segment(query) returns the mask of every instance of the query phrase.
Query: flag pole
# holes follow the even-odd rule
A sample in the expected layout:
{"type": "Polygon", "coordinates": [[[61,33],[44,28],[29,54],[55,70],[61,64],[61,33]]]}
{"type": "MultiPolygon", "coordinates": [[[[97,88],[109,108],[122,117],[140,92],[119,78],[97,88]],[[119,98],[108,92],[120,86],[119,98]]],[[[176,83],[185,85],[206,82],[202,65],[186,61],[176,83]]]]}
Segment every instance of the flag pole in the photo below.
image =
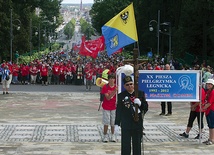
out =
{"type": "MultiPolygon", "coordinates": [[[[139,76],[138,67],[139,69],[138,64],[139,51],[138,40],[136,44],[136,41],[134,44],[133,54],[134,66],[134,85],[135,97],[138,98],[138,78],[139,76]],[[135,47],[136,45],[137,44],[137,47],[135,47]]],[[[138,105],[135,104],[135,114],[134,119],[136,122],[139,121],[138,112],[138,105]]],[[[136,22],[134,17],[135,26],[136,26],[136,22]]],[[[133,7],[133,14],[134,12],[134,5],[133,7]]],[[[137,27],[136,29],[136,35],[137,33],[137,27]]],[[[134,15],[135,17],[135,14],[134,15]]]]}
{"type": "MultiPolygon", "coordinates": [[[[136,44],[135,42],[134,45],[133,55],[134,63],[134,85],[135,97],[138,97],[138,88],[139,90],[138,86],[139,70],[139,63],[140,51],[139,44],[138,40],[136,44]],[[137,43],[137,47],[136,46],[137,43]]],[[[144,113],[141,114],[142,116],[141,115],[142,119],[142,139],[141,137],[142,145],[142,149],[141,147],[143,154],[144,155],[144,148],[143,133],[143,118],[144,113]]],[[[138,118],[138,106],[135,106],[135,116],[136,114],[138,118]]],[[[139,121],[139,118],[138,119],[139,121]]]]}
{"type": "MultiPolygon", "coordinates": [[[[133,53],[134,67],[134,85],[135,97],[138,98],[138,79],[139,75],[138,70],[138,48],[134,48],[133,53]]],[[[135,112],[134,119],[136,122],[139,121],[138,112],[138,105],[135,105],[135,112]]]]}

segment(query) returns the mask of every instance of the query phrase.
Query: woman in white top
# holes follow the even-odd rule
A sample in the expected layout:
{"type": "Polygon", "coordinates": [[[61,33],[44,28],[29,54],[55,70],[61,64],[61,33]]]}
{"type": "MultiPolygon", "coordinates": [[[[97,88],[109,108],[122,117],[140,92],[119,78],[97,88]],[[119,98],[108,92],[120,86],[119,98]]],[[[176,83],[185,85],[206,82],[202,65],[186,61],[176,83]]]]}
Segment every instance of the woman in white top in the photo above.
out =
{"type": "Polygon", "coordinates": [[[10,75],[9,77],[10,73],[10,70],[9,70],[7,65],[3,67],[5,68],[2,70],[2,80],[3,92],[3,96],[5,94],[9,94],[8,91],[10,84],[10,75]]]}

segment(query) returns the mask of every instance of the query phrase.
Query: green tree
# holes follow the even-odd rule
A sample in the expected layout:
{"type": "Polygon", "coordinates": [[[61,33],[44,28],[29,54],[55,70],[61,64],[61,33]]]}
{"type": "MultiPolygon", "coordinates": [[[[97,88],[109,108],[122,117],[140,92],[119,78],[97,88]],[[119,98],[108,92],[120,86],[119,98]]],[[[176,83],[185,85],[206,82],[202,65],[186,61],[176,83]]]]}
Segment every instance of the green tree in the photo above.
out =
{"type": "MultiPolygon", "coordinates": [[[[1,37],[1,40],[0,51],[2,51],[0,54],[5,59],[9,60],[10,54],[10,37],[11,39],[10,30],[10,20],[11,8],[13,12],[13,30],[14,28],[13,35],[13,53],[17,50],[22,54],[28,52],[30,48],[29,49],[30,43],[29,44],[30,36],[30,19],[35,19],[36,14],[35,13],[35,9],[38,8],[42,9],[42,14],[40,18],[42,20],[32,20],[33,25],[38,27],[38,21],[44,20],[48,20],[50,22],[55,24],[50,24],[52,31],[53,32],[54,32],[56,28],[60,23],[61,19],[58,23],[58,20],[57,20],[60,15],[59,11],[61,4],[61,0],[30,0],[32,1],[24,0],[8,0],[6,1],[0,0],[0,35],[5,37],[1,37]],[[16,30],[18,24],[16,19],[19,19],[21,22],[21,27],[19,31],[16,30]],[[53,21],[56,19],[56,22],[53,21]]],[[[46,23],[44,27],[46,27],[46,23]]],[[[38,48],[38,44],[37,42],[37,46],[38,48]]]]}
{"type": "Polygon", "coordinates": [[[85,19],[81,18],[80,21],[81,32],[85,37],[86,35],[86,39],[89,40],[91,39],[91,35],[95,35],[93,34],[95,33],[93,28],[91,24],[86,21],[85,19]]]}
{"type": "Polygon", "coordinates": [[[181,21],[179,27],[178,32],[181,35],[179,39],[180,39],[178,50],[182,53],[188,52],[202,58],[202,59],[207,60],[208,53],[210,57],[214,57],[213,51],[214,45],[214,41],[212,33],[212,28],[211,28],[214,24],[213,20],[214,12],[213,7],[214,9],[214,5],[212,1],[204,0],[196,1],[192,0],[188,0],[184,2],[182,9],[181,21]]]}
{"type": "Polygon", "coordinates": [[[71,39],[74,34],[75,26],[75,19],[72,19],[71,21],[67,23],[64,29],[64,34],[68,36],[66,37],[69,39],[71,39]]]}
{"type": "MultiPolygon", "coordinates": [[[[116,1],[106,0],[95,0],[95,1],[90,12],[92,19],[92,24],[95,29],[101,34],[101,27],[108,21],[122,10],[132,2],[134,3],[135,16],[136,20],[138,35],[138,43],[141,54],[145,54],[152,49],[156,54],[157,46],[157,33],[156,28],[157,24],[153,23],[154,31],[152,32],[149,31],[149,22],[152,20],[158,20],[158,9],[161,13],[160,19],[160,23],[167,22],[171,22],[172,38],[172,49],[175,60],[176,59],[184,58],[187,52],[193,55],[197,55],[205,60],[209,61],[208,59],[212,60],[214,56],[214,27],[213,29],[214,23],[213,19],[214,15],[214,1],[206,0],[200,0],[196,1],[192,0],[145,0],[141,1],[137,0],[129,1],[131,0],[120,0],[116,1]]],[[[168,52],[169,48],[169,35],[160,33],[160,51],[161,56],[165,56],[168,52]]],[[[163,30],[166,28],[161,25],[159,30],[163,30]]],[[[190,62],[193,60],[187,60],[190,62]]]]}
{"type": "Polygon", "coordinates": [[[118,0],[114,1],[110,0],[95,0],[93,5],[90,11],[90,14],[92,18],[92,25],[96,30],[99,33],[101,33],[101,27],[108,21],[112,18],[122,10],[129,4],[130,4],[131,0],[118,0]]]}
{"type": "Polygon", "coordinates": [[[1,9],[0,14],[0,43],[1,41],[0,48],[0,55],[2,58],[3,59],[7,59],[5,58],[9,56],[9,53],[10,37],[10,26],[9,21],[10,21],[9,19],[10,15],[8,7],[9,9],[11,5],[11,1],[8,1],[0,0],[0,11],[1,9]]]}

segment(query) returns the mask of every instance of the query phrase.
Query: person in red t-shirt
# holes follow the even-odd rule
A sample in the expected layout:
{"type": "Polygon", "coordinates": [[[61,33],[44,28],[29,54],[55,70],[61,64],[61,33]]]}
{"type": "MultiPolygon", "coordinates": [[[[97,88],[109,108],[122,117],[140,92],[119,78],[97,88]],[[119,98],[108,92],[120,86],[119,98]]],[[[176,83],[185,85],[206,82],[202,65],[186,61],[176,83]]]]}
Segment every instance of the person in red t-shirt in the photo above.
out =
{"type": "Polygon", "coordinates": [[[208,125],[209,131],[209,136],[208,140],[203,142],[204,143],[207,145],[211,145],[214,144],[214,80],[212,79],[208,79],[206,83],[206,89],[207,87],[205,101],[203,108],[205,111],[206,120],[208,125]]]}
{"type": "Polygon", "coordinates": [[[100,65],[97,70],[97,78],[102,76],[102,71],[103,73],[104,69],[102,65],[100,65]]]}
{"type": "Polygon", "coordinates": [[[108,128],[109,124],[111,127],[111,140],[112,142],[116,142],[116,138],[114,132],[115,117],[116,107],[116,100],[117,86],[115,84],[115,78],[116,78],[115,74],[109,74],[108,77],[108,84],[106,84],[102,87],[101,94],[104,94],[104,97],[102,105],[103,111],[103,119],[104,131],[104,135],[103,142],[108,142],[108,134],[107,136],[108,128]]]}
{"type": "Polygon", "coordinates": [[[69,63],[65,69],[66,73],[66,84],[72,84],[73,75],[71,66],[69,63]]]}
{"type": "Polygon", "coordinates": [[[19,66],[17,64],[13,64],[13,65],[12,71],[13,69],[12,73],[13,75],[12,82],[14,84],[19,83],[18,79],[19,71],[19,66]]]}
{"type": "Polygon", "coordinates": [[[154,64],[154,70],[161,70],[161,69],[160,65],[156,64],[154,64]]]}
{"type": "Polygon", "coordinates": [[[25,64],[23,64],[21,68],[21,77],[22,75],[21,82],[23,84],[29,84],[27,82],[29,74],[29,66],[28,66],[25,64]]]}
{"type": "Polygon", "coordinates": [[[55,84],[59,84],[59,79],[60,69],[59,62],[55,62],[57,63],[53,66],[52,70],[53,76],[53,83],[55,84]]]}
{"type": "Polygon", "coordinates": [[[65,67],[62,63],[60,66],[60,67],[59,71],[60,69],[59,80],[60,84],[64,84],[65,82],[65,74],[66,72],[65,67]]]}
{"type": "Polygon", "coordinates": [[[193,123],[196,118],[197,118],[198,125],[199,129],[199,133],[195,138],[195,139],[199,139],[202,133],[204,126],[203,120],[204,114],[204,110],[200,109],[204,103],[205,97],[205,91],[202,87],[201,92],[201,103],[199,102],[192,102],[190,103],[191,107],[190,110],[191,108],[190,112],[187,126],[186,131],[183,133],[178,135],[185,137],[186,138],[190,137],[189,136],[189,133],[192,127],[193,127],[193,123]]]}
{"type": "Polygon", "coordinates": [[[30,68],[31,82],[31,84],[35,84],[36,82],[37,74],[39,71],[39,70],[36,65],[37,64],[33,64],[30,68]]]}
{"type": "Polygon", "coordinates": [[[89,90],[90,92],[92,83],[93,69],[89,66],[85,68],[85,72],[86,86],[86,91],[88,91],[89,90]]]}
{"type": "Polygon", "coordinates": [[[115,73],[116,71],[116,69],[113,63],[111,63],[109,69],[111,73],[115,73]]]}
{"type": "Polygon", "coordinates": [[[44,64],[43,64],[40,70],[40,76],[42,77],[41,82],[42,80],[42,87],[45,83],[46,87],[48,84],[47,80],[48,72],[48,67],[44,64]]]}
{"type": "Polygon", "coordinates": [[[4,59],[2,65],[1,63],[1,68],[4,68],[4,66],[8,66],[6,61],[4,59]]]}

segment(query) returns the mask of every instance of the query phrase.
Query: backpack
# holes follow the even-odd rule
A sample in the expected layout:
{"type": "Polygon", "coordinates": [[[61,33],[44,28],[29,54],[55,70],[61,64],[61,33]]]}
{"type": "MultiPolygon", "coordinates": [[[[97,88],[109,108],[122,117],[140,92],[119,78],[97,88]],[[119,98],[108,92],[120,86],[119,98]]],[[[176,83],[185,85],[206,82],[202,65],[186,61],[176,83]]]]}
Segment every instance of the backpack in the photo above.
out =
{"type": "Polygon", "coordinates": [[[9,75],[6,74],[6,78],[4,78],[8,81],[10,79],[9,75]]]}
{"type": "Polygon", "coordinates": [[[5,75],[5,79],[8,81],[10,78],[8,74],[7,74],[5,70],[4,71],[3,75],[4,74],[5,75]]]}

